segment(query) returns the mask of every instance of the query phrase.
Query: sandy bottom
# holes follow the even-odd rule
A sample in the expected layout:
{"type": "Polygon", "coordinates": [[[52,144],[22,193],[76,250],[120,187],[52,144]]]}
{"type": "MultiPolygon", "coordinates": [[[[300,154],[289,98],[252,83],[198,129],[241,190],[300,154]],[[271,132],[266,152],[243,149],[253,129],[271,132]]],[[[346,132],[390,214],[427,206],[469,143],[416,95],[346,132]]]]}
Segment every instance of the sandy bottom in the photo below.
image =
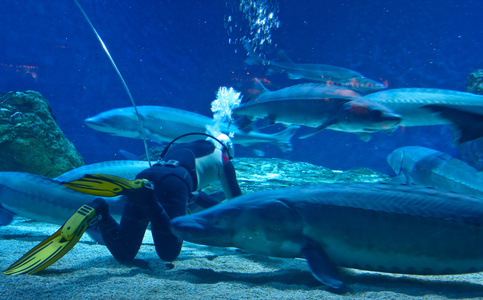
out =
{"type": "MultiPolygon", "coordinates": [[[[352,270],[342,270],[342,278],[347,284],[346,288],[336,293],[329,290],[312,277],[304,260],[300,259],[283,259],[247,254],[233,248],[217,248],[185,243],[182,253],[171,269],[157,257],[149,230],[137,258],[146,262],[145,266],[129,266],[121,265],[113,259],[106,247],[95,243],[87,234],[81,240],[69,253],[53,265],[35,275],[25,275],[7,276],[0,272],[0,299],[183,299],[211,299],[215,298],[234,299],[276,298],[281,299],[397,299],[426,299],[483,298],[482,273],[454,276],[411,276],[377,273],[352,270]]],[[[35,222],[17,217],[11,225],[0,227],[0,269],[5,269],[32,248],[58,229],[57,225],[35,222]]]]}

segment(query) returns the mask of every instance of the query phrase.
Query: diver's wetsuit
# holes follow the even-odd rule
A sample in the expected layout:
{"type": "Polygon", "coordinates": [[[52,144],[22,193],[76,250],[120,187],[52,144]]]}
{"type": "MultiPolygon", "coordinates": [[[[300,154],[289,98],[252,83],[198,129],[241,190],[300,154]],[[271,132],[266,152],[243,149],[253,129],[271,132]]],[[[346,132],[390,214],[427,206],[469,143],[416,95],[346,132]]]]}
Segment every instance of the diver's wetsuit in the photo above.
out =
{"type": "MultiPolygon", "coordinates": [[[[124,209],[120,225],[107,213],[107,204],[102,200],[96,199],[93,206],[102,217],[98,224],[105,244],[116,259],[121,262],[129,262],[134,259],[141,245],[147,225],[151,222],[151,229],[156,251],[159,257],[165,261],[172,261],[176,259],[181,251],[182,241],[171,233],[170,219],[186,214],[187,204],[193,192],[217,180],[221,182],[224,191],[227,198],[239,196],[241,192],[236,179],[236,174],[232,163],[220,149],[215,148],[211,142],[203,140],[185,144],[173,145],[161,162],[154,165],[138,174],[136,178],[147,179],[153,183],[153,189],[137,189],[130,195],[124,209]]],[[[211,206],[219,202],[202,193],[200,205],[205,206],[211,206]]]]}

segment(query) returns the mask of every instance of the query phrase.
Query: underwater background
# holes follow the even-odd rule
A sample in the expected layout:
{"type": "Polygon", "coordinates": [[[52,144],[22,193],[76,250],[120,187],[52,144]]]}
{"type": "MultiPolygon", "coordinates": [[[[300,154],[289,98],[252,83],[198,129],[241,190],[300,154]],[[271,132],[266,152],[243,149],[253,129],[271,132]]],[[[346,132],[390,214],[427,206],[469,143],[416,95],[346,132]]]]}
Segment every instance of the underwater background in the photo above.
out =
{"type": "MultiPolygon", "coordinates": [[[[267,75],[264,66],[248,66],[244,61],[248,57],[242,41],[250,40],[262,58],[273,59],[278,50],[284,50],[296,63],[319,63],[340,66],[355,70],[380,82],[387,82],[389,88],[420,87],[440,88],[464,91],[468,75],[483,65],[483,22],[481,18],[483,1],[296,1],[111,1],[89,0],[80,2],[117,64],[138,105],[158,105],[169,106],[211,116],[210,104],[220,86],[234,87],[243,94],[253,83],[253,78],[267,78],[270,91],[300,83],[280,74],[267,75]],[[263,9],[253,9],[253,5],[263,9]]],[[[84,119],[110,109],[131,106],[126,92],[94,34],[73,1],[21,1],[4,1],[0,26],[0,92],[34,90],[40,92],[49,102],[60,128],[81,154],[86,164],[122,158],[120,149],[141,156],[144,152],[142,141],[110,136],[84,126],[84,119]]],[[[307,139],[293,139],[293,152],[283,153],[273,145],[263,144],[266,157],[289,159],[341,170],[364,167],[389,174],[391,169],[386,162],[386,156],[397,147],[408,145],[425,146],[459,157],[459,150],[454,144],[449,126],[398,128],[393,134],[375,133],[369,142],[363,142],[356,135],[327,130],[307,139]]],[[[255,156],[249,148],[236,148],[237,156],[255,156]]]]}
{"type": "MultiPolygon", "coordinates": [[[[296,63],[328,64],[352,69],[393,89],[417,87],[465,91],[469,74],[483,68],[483,4],[482,0],[452,1],[321,1],[309,0],[135,1],[78,0],[105,43],[131,91],[137,105],[162,105],[190,111],[211,117],[211,105],[220,86],[232,87],[246,96],[256,77],[260,78],[269,90],[275,90],[305,82],[290,79],[284,74],[268,74],[266,65],[247,65],[247,46],[262,60],[273,60],[281,49],[296,63]]],[[[343,276],[352,288],[344,295],[331,293],[311,275],[304,260],[269,257],[247,253],[233,248],[216,248],[186,242],[174,268],[161,261],[154,250],[154,243],[148,234],[137,257],[147,262],[150,268],[123,265],[116,262],[106,248],[85,235],[69,255],[55,263],[40,276],[8,276],[0,273],[0,299],[48,298],[69,299],[151,299],[155,298],[190,299],[224,298],[235,299],[261,298],[298,299],[328,298],[333,299],[432,299],[481,298],[482,273],[441,276],[417,276],[344,269],[343,276]]],[[[62,168],[69,169],[79,165],[127,158],[126,153],[139,157],[144,154],[143,141],[97,132],[84,124],[85,119],[111,109],[131,106],[130,99],[104,51],[74,1],[49,1],[19,0],[3,1],[0,22],[0,116],[10,109],[4,100],[19,95],[7,92],[32,90],[41,94],[49,103],[58,126],[53,136],[65,135],[82,157],[64,159],[73,164],[62,168]]],[[[465,150],[454,142],[451,127],[446,126],[400,127],[392,134],[374,133],[369,141],[364,142],[354,134],[326,130],[306,139],[298,139],[300,132],[292,139],[293,151],[285,153],[273,144],[261,144],[265,157],[257,157],[251,149],[237,146],[234,163],[241,189],[245,193],[309,184],[343,182],[387,182],[394,173],[386,161],[387,155],[400,146],[425,146],[461,159],[465,150]]],[[[57,225],[15,216],[11,224],[0,227],[0,264],[3,269],[58,229],[57,225]]],[[[482,138],[474,142],[466,143],[477,161],[483,155],[482,138]]],[[[6,151],[0,148],[3,159],[15,164],[6,151]]],[[[277,124],[264,132],[278,132],[284,128],[277,124]]],[[[61,165],[45,156],[43,165],[61,165]]],[[[40,150],[27,146],[27,151],[39,156],[40,150]]],[[[209,192],[219,190],[216,185],[203,190],[209,192]]],[[[58,142],[58,148],[69,148],[58,142]]],[[[45,152],[56,152],[45,146],[45,152]]],[[[150,147],[158,145],[148,141],[150,147]]]]}

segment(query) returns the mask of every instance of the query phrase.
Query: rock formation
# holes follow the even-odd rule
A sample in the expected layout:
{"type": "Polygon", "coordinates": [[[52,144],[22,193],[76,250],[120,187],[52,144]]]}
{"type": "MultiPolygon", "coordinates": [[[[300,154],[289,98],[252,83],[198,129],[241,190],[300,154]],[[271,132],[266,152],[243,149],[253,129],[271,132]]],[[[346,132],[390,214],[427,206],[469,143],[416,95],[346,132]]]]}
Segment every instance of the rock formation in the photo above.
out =
{"type": "Polygon", "coordinates": [[[40,93],[32,91],[12,92],[0,95],[0,171],[16,171],[27,172],[51,177],[55,177],[69,170],[83,165],[83,159],[70,141],[65,138],[55,120],[48,102],[40,93]]]}

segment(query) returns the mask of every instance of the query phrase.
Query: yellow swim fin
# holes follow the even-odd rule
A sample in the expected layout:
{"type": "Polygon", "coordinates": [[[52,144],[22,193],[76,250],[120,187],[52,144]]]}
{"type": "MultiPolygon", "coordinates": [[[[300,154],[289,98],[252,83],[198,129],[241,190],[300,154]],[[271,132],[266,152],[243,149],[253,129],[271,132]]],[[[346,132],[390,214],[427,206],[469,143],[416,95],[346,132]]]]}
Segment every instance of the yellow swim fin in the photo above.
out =
{"type": "Polygon", "coordinates": [[[87,194],[105,197],[113,197],[127,194],[130,190],[141,188],[148,187],[150,183],[147,179],[128,180],[124,178],[116,176],[103,174],[95,174],[93,175],[86,175],[80,179],[69,182],[63,182],[62,184],[67,187],[74,190],[87,194]]]}
{"type": "Polygon", "coordinates": [[[46,268],[58,260],[74,247],[87,229],[97,221],[95,209],[87,205],[84,205],[75,212],[58,231],[35,247],[23,256],[16,262],[9,267],[3,273],[8,275],[27,274],[34,274],[46,268]]]}

